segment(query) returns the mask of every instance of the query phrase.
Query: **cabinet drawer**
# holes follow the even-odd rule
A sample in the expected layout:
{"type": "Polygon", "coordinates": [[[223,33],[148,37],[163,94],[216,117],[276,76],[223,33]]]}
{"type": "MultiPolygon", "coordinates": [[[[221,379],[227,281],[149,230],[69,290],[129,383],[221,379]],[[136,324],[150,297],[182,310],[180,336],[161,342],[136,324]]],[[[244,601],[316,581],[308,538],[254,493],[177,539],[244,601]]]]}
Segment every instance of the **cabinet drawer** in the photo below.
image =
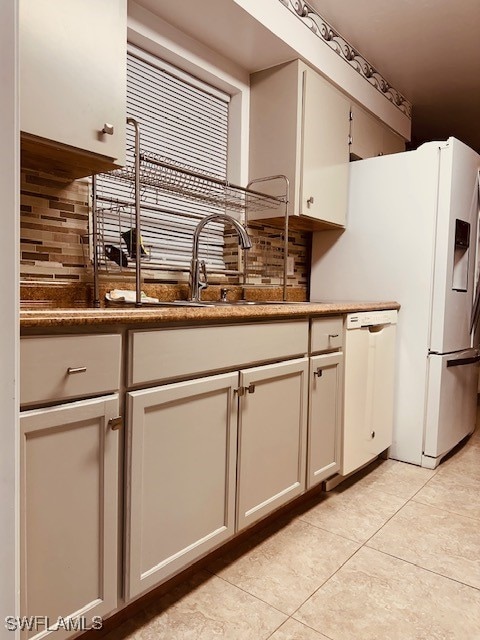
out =
{"type": "Polygon", "coordinates": [[[226,369],[232,369],[251,364],[306,355],[308,348],[308,321],[295,321],[171,329],[148,331],[131,331],[130,336],[130,359],[128,371],[128,386],[226,369]]]}
{"type": "Polygon", "coordinates": [[[20,350],[21,358],[20,393],[22,405],[26,405],[100,394],[118,389],[120,381],[121,335],[107,335],[89,336],[79,335],[77,336],[58,336],[22,337],[20,350]]]}
{"type": "Polygon", "coordinates": [[[342,348],[343,342],[343,317],[328,317],[313,319],[311,323],[311,353],[330,350],[337,350],[342,348]]]}

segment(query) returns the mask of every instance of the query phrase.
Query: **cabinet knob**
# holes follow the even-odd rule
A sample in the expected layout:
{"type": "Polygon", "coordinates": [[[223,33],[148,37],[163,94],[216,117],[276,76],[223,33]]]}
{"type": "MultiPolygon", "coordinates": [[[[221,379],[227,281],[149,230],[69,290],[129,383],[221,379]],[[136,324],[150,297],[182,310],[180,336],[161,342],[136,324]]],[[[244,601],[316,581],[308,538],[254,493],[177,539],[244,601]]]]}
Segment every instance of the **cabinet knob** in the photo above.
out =
{"type": "Polygon", "coordinates": [[[122,424],[122,418],[123,417],[119,416],[114,418],[109,419],[108,424],[109,428],[112,430],[118,430],[121,428],[122,424]]]}
{"type": "Polygon", "coordinates": [[[242,386],[238,388],[234,389],[234,393],[238,394],[239,397],[241,397],[248,393],[252,394],[255,393],[255,384],[251,383],[248,387],[242,386]]]}
{"type": "Polygon", "coordinates": [[[323,370],[321,368],[317,368],[314,372],[314,376],[321,377],[323,374],[323,370]]]}
{"type": "Polygon", "coordinates": [[[375,431],[372,431],[371,434],[371,435],[372,440],[375,436],[375,431]]]}
{"type": "Polygon", "coordinates": [[[309,207],[314,204],[314,197],[312,196],[308,198],[306,202],[309,207]]]}
{"type": "Polygon", "coordinates": [[[113,135],[114,131],[114,127],[113,125],[109,123],[105,123],[101,131],[104,134],[113,135]]]}

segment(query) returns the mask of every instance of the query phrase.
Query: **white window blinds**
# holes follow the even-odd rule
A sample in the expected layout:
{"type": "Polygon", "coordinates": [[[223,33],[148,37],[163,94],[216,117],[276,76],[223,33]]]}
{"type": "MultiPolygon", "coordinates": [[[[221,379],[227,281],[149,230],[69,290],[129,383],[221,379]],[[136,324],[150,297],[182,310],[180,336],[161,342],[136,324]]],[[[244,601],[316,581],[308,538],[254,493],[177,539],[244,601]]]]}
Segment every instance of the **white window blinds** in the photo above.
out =
{"type": "MultiPolygon", "coordinates": [[[[139,121],[141,152],[158,154],[166,161],[225,180],[227,171],[228,118],[229,96],[137,49],[130,48],[127,60],[127,115],[139,121]]],[[[145,269],[184,270],[190,265],[193,231],[199,220],[210,213],[223,211],[222,205],[187,198],[185,194],[159,191],[153,187],[141,185],[141,234],[147,253],[143,260],[145,269]]],[[[105,207],[99,214],[99,228],[103,246],[111,245],[128,254],[124,236],[134,226],[133,209],[127,206],[119,206],[111,209],[105,207]]],[[[224,224],[210,223],[202,234],[200,248],[201,257],[206,260],[209,270],[224,270],[224,224]]],[[[132,200],[132,185],[108,177],[101,185],[102,195],[116,199],[120,203],[132,200]]],[[[127,163],[134,163],[134,136],[133,127],[127,127],[127,163]]]]}

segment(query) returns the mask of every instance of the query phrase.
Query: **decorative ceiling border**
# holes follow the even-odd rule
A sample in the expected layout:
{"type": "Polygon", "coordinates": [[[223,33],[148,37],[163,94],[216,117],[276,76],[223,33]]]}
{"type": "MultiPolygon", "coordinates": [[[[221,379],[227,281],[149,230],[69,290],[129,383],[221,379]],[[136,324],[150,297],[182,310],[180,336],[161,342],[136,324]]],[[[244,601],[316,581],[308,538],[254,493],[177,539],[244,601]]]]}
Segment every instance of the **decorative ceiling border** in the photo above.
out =
{"type": "Polygon", "coordinates": [[[316,35],[362,76],[366,80],[391,102],[396,107],[411,120],[412,114],[412,105],[402,94],[389,84],[381,74],[350,44],[307,3],[303,0],[279,0],[286,7],[298,18],[316,35]]]}

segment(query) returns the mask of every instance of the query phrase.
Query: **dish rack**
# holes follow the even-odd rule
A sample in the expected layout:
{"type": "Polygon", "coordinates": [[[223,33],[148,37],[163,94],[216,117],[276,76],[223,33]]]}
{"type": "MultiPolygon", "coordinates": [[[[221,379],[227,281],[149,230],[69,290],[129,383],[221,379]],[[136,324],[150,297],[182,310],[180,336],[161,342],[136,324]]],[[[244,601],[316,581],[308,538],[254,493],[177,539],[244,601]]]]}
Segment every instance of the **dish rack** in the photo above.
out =
{"type": "MultiPolygon", "coordinates": [[[[164,207],[165,200],[171,197],[185,199],[219,209],[243,214],[243,223],[247,228],[249,213],[257,211],[269,211],[272,216],[284,218],[283,233],[283,300],[287,298],[288,217],[289,181],[284,175],[271,176],[250,181],[247,187],[242,187],[178,163],[155,153],[142,151],[140,144],[140,125],[134,118],[127,118],[127,124],[134,127],[134,141],[133,156],[124,168],[92,176],[92,226],[94,282],[94,306],[99,308],[99,268],[102,261],[106,264],[108,256],[122,267],[131,267],[130,259],[134,261],[136,286],[136,305],[141,307],[142,262],[148,262],[148,269],[152,270],[185,271],[185,266],[164,265],[156,259],[157,248],[154,241],[146,248],[142,241],[142,224],[144,229],[148,226],[148,216],[154,216],[157,211],[179,219],[181,224],[187,221],[190,226],[196,226],[198,218],[183,212],[176,212],[164,207]],[[270,195],[256,190],[257,185],[274,182],[283,184],[281,195],[270,195]],[[109,194],[109,185],[117,185],[116,196],[109,194]],[[127,245],[128,255],[121,249],[122,241],[127,245]],[[112,237],[117,240],[115,246],[107,243],[112,237]],[[122,198],[118,196],[118,185],[122,185],[122,198]]],[[[243,281],[246,281],[248,258],[244,252],[243,281]]]]}

